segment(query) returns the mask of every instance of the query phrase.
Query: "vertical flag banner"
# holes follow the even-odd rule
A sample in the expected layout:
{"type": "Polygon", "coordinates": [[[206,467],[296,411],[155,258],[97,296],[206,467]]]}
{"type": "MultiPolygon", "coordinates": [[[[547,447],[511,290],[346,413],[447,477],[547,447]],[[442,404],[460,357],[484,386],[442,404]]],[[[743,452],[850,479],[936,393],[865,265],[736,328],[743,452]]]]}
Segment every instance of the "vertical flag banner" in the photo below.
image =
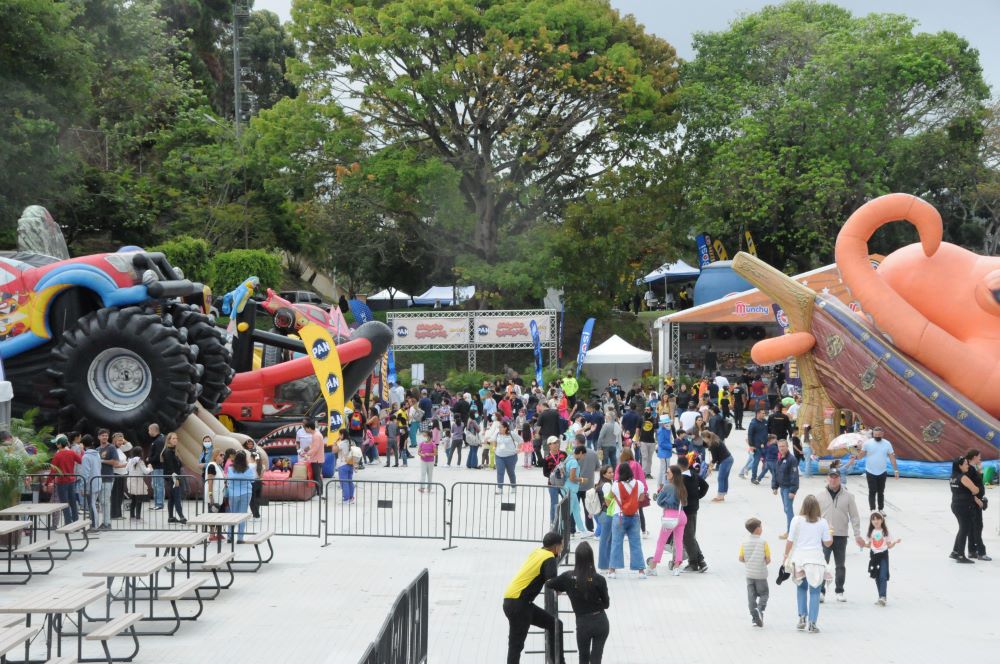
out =
{"type": "Polygon", "coordinates": [[[696,241],[698,249],[698,255],[699,267],[704,268],[712,262],[712,259],[707,236],[703,234],[696,235],[696,241]]]}
{"type": "MultiPolygon", "coordinates": [[[[785,374],[787,382],[797,387],[801,387],[801,380],[798,372],[796,360],[792,357],[785,365],[785,374]]],[[[791,334],[790,324],[787,316],[781,307],[776,303],[772,303],[772,309],[774,313],[776,321],[782,329],[784,334],[791,334]]]]}
{"type": "Polygon", "coordinates": [[[348,305],[358,325],[368,322],[373,321],[375,318],[371,310],[366,303],[356,299],[354,300],[349,300],[348,305]]]}
{"type": "Polygon", "coordinates": [[[704,233],[703,235],[708,249],[708,253],[710,262],[715,262],[720,260],[715,248],[715,241],[709,233],[704,233]]]}
{"type": "Polygon", "coordinates": [[[388,382],[392,383],[396,383],[397,381],[396,371],[394,359],[394,352],[392,347],[390,347],[387,352],[388,367],[387,374],[387,378],[388,382]]]}
{"type": "Polygon", "coordinates": [[[754,256],[758,255],[754,241],[751,234],[749,230],[744,231],[744,237],[746,242],[747,252],[748,253],[754,256]]]}
{"type": "Polygon", "coordinates": [[[722,261],[729,260],[728,253],[725,248],[723,244],[720,239],[715,239],[712,244],[713,249],[717,259],[722,261]]]}
{"type": "Polygon", "coordinates": [[[579,349],[577,359],[576,374],[576,378],[578,378],[588,350],[595,322],[595,318],[589,318],[585,323],[582,331],[579,349]]]}
{"type": "Polygon", "coordinates": [[[539,387],[544,387],[543,382],[543,371],[541,345],[539,330],[536,322],[533,318],[529,324],[531,334],[534,346],[535,369],[536,377],[539,387]]]}
{"type": "Polygon", "coordinates": [[[310,323],[299,330],[299,335],[303,342],[308,353],[328,409],[328,428],[327,445],[332,446],[338,442],[340,430],[344,423],[344,396],[342,370],[336,346],[329,332],[321,326],[310,323]]]}

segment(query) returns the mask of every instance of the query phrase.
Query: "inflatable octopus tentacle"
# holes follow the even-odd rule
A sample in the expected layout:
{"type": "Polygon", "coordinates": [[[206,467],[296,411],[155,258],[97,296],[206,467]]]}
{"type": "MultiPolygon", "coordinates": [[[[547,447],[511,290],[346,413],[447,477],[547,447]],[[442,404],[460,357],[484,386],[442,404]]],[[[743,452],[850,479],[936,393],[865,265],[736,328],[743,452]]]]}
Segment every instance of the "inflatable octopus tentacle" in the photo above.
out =
{"type": "Polygon", "coordinates": [[[932,257],[942,243],[943,227],[940,215],[932,205],[914,196],[896,193],[880,197],[867,203],[852,214],[838,235],[835,250],[836,261],[844,282],[865,311],[870,314],[879,329],[890,337],[894,345],[911,357],[918,358],[932,371],[946,379],[952,376],[955,366],[963,366],[963,370],[977,373],[976,388],[965,395],[978,402],[987,393],[1000,387],[1000,374],[983,365],[981,358],[964,343],[928,319],[876,273],[869,260],[868,241],[878,228],[894,221],[906,220],[917,228],[925,257],[932,257]]]}

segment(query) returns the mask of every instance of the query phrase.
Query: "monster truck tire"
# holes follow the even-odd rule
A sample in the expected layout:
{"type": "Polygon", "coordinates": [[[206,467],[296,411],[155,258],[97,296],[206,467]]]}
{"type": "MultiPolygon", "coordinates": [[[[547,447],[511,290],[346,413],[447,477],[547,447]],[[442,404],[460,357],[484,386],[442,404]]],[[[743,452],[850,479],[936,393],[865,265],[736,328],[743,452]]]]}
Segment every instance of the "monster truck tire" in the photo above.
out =
{"type": "Polygon", "coordinates": [[[72,407],[76,416],[86,419],[91,425],[129,431],[141,430],[155,421],[165,432],[174,429],[193,411],[200,389],[197,380],[199,372],[193,349],[184,343],[182,331],[149,310],[138,306],[123,309],[103,308],[80,319],[76,326],[66,330],[51,353],[52,363],[47,372],[58,384],[51,392],[66,405],[72,407]]]}
{"type": "Polygon", "coordinates": [[[226,347],[223,332],[215,326],[210,318],[196,308],[180,306],[170,313],[175,327],[186,330],[188,344],[197,347],[198,351],[197,357],[204,370],[200,380],[202,389],[199,401],[204,408],[210,412],[216,412],[222,403],[231,393],[229,385],[234,375],[231,352],[226,347]]]}

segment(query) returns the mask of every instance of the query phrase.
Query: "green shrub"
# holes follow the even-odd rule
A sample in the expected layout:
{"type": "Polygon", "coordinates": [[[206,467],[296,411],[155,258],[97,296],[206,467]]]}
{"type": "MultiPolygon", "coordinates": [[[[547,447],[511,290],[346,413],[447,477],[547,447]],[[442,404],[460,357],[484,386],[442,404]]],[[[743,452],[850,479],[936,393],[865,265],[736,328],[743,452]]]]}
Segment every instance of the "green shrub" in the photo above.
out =
{"type": "Polygon", "coordinates": [[[402,369],[397,371],[397,378],[398,384],[404,387],[408,391],[411,387],[412,377],[410,369],[402,369]]]}
{"type": "Polygon", "coordinates": [[[171,264],[181,269],[186,277],[192,281],[202,283],[208,283],[210,279],[210,244],[204,239],[181,235],[174,239],[148,249],[150,251],[163,252],[171,264]]]}
{"type": "Polygon", "coordinates": [[[223,294],[232,290],[248,277],[257,276],[260,280],[260,292],[264,293],[266,288],[280,288],[283,272],[280,257],[275,253],[254,249],[240,249],[218,254],[210,260],[210,268],[212,279],[211,285],[215,293],[223,294]]]}
{"type": "Polygon", "coordinates": [[[444,382],[449,392],[453,394],[460,394],[466,392],[474,393],[480,389],[484,381],[488,381],[492,382],[498,378],[494,375],[479,371],[460,371],[450,370],[444,382]]]}

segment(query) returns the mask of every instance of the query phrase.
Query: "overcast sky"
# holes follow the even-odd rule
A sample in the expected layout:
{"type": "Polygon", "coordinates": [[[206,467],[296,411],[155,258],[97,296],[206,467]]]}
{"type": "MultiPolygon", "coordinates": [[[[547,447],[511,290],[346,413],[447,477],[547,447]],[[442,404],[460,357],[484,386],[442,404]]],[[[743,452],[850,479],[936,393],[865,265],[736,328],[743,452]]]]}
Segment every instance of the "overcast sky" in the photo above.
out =
{"type": "MultiPolygon", "coordinates": [[[[837,0],[837,4],[859,15],[873,12],[906,14],[918,20],[920,30],[930,32],[950,30],[966,38],[979,52],[986,79],[997,97],[1000,77],[1000,0],[837,0]]],[[[611,4],[623,12],[634,14],[649,30],[673,44],[680,56],[689,59],[694,55],[691,46],[691,35],[696,32],[724,30],[733,19],[744,13],[751,13],[769,4],[777,4],[772,0],[611,0],[611,4]]],[[[272,10],[285,21],[290,19],[291,0],[255,0],[255,8],[272,10]]]]}

